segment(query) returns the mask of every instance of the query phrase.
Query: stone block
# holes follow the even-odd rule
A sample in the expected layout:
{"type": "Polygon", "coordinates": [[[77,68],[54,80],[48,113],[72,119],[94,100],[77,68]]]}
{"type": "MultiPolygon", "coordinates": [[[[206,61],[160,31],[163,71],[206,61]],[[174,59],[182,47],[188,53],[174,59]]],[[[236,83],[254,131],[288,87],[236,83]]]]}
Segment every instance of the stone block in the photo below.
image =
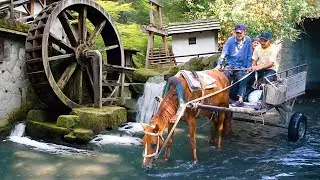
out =
{"type": "Polygon", "coordinates": [[[112,106],[105,106],[101,108],[91,108],[87,107],[83,108],[74,108],[70,114],[79,116],[79,127],[92,130],[95,134],[99,133],[109,128],[117,127],[117,126],[126,122],[127,120],[127,116],[126,109],[122,107],[112,106]]]}
{"type": "Polygon", "coordinates": [[[69,134],[71,131],[70,129],[62,127],[59,127],[52,123],[40,122],[34,121],[30,121],[29,119],[26,124],[26,134],[31,137],[34,138],[38,138],[46,140],[48,140],[56,142],[62,142],[62,139],[63,141],[65,135],[69,134]]]}
{"type": "Polygon", "coordinates": [[[43,110],[31,110],[28,112],[27,119],[29,121],[44,122],[47,120],[47,112],[43,110]]]}
{"type": "Polygon", "coordinates": [[[15,95],[13,95],[10,101],[12,106],[12,107],[16,109],[21,107],[21,96],[15,95]]]}
{"type": "Polygon", "coordinates": [[[18,61],[18,54],[10,54],[10,61],[18,61]]]}
{"type": "Polygon", "coordinates": [[[7,115],[6,111],[2,110],[0,110],[0,121],[3,121],[6,117],[7,119],[7,115]]]}
{"type": "Polygon", "coordinates": [[[24,48],[20,48],[19,51],[19,60],[23,62],[25,61],[25,49],[24,48]]]}
{"type": "Polygon", "coordinates": [[[10,78],[11,75],[10,74],[7,70],[2,74],[3,81],[8,82],[10,78]]]}
{"type": "Polygon", "coordinates": [[[16,43],[12,43],[11,46],[11,52],[9,53],[14,54],[18,54],[18,52],[19,44],[16,43]]]}
{"type": "Polygon", "coordinates": [[[11,73],[13,69],[16,64],[16,61],[12,60],[13,61],[8,61],[7,64],[7,70],[10,74],[11,73]]]}
{"type": "Polygon", "coordinates": [[[57,126],[62,127],[68,128],[70,129],[76,127],[79,122],[79,116],[75,115],[60,115],[57,120],[57,126]]]}
{"type": "Polygon", "coordinates": [[[20,79],[20,78],[22,71],[20,68],[20,67],[15,66],[12,71],[12,77],[14,78],[13,82],[14,81],[18,79],[20,79]]]}
{"type": "Polygon", "coordinates": [[[87,142],[91,141],[94,137],[94,135],[93,131],[92,131],[88,129],[83,129],[77,128],[79,129],[74,129],[73,134],[79,141],[87,142]]]}
{"type": "Polygon", "coordinates": [[[137,69],[133,74],[133,79],[135,82],[139,82],[143,83],[147,82],[147,80],[151,77],[155,76],[159,76],[161,74],[151,69],[141,68],[142,69],[137,69]]]}

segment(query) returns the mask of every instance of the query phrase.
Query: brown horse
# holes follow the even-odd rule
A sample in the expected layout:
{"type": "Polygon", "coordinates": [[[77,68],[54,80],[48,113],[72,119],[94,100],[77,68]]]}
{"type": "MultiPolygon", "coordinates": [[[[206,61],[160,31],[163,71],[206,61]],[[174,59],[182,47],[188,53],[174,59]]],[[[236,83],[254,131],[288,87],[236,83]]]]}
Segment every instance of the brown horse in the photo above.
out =
{"type": "MultiPolygon", "coordinates": [[[[145,134],[142,140],[145,149],[144,153],[143,166],[147,168],[151,168],[154,157],[158,155],[159,151],[163,144],[163,140],[162,136],[163,132],[166,127],[168,128],[168,132],[170,132],[172,128],[174,123],[172,121],[176,115],[178,108],[178,101],[176,89],[171,85],[170,89],[167,95],[163,99],[156,114],[151,118],[150,125],[142,124],[145,132],[145,134]]],[[[214,112],[206,110],[201,110],[200,113],[201,116],[211,117],[213,122],[213,127],[212,125],[210,144],[215,145],[216,134],[218,131],[218,137],[217,148],[221,148],[221,137],[224,124],[225,112],[219,112],[215,118],[212,118],[214,112]]],[[[196,163],[198,162],[196,151],[196,122],[197,110],[187,108],[184,115],[184,119],[189,127],[190,141],[193,158],[193,162],[196,163]]],[[[226,76],[222,72],[215,70],[206,71],[206,73],[216,79],[216,87],[209,89],[205,90],[205,94],[212,93],[223,89],[229,86],[229,82],[226,76]]],[[[202,103],[214,106],[225,107],[229,107],[229,88],[219,93],[206,99],[202,103]]],[[[178,77],[180,81],[183,88],[186,101],[189,101],[197,98],[202,97],[202,91],[196,91],[192,93],[189,89],[186,81],[181,74],[178,77]]],[[[170,156],[171,146],[173,141],[172,135],[166,146],[165,156],[164,154],[165,161],[169,161],[168,160],[170,156]]],[[[229,122],[228,126],[231,124],[229,122]]]]}

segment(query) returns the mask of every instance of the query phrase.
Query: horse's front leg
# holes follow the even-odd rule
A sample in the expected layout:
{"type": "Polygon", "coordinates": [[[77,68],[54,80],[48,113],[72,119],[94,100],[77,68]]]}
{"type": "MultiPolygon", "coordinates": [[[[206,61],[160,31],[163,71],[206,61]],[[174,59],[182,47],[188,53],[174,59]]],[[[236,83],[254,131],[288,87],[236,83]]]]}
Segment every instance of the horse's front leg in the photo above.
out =
{"type": "Polygon", "coordinates": [[[222,134],[224,122],[225,116],[225,112],[221,111],[218,113],[218,128],[217,126],[218,130],[218,137],[217,148],[221,148],[221,144],[222,134]]]}
{"type": "MultiPolygon", "coordinates": [[[[168,141],[166,147],[166,149],[164,157],[165,161],[168,161],[170,156],[171,148],[173,141],[174,130],[173,133],[169,140],[168,141]]],[[[170,123],[169,121],[168,128],[168,132],[169,134],[172,129],[174,123],[170,123]]]]}
{"type": "Polygon", "coordinates": [[[198,160],[196,150],[196,127],[195,116],[189,115],[187,115],[187,123],[189,127],[190,143],[193,156],[193,163],[196,164],[198,163],[198,160]]]}

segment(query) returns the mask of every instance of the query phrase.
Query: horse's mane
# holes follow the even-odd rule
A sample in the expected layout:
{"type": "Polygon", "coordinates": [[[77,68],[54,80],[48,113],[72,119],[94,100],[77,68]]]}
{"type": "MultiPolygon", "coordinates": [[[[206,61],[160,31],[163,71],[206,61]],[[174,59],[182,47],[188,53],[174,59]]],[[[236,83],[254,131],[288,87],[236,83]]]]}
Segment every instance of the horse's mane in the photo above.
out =
{"type": "Polygon", "coordinates": [[[173,85],[170,89],[166,96],[164,96],[162,101],[157,112],[152,119],[158,119],[162,121],[164,121],[159,123],[162,123],[167,124],[168,121],[176,114],[178,106],[177,94],[173,85]]]}

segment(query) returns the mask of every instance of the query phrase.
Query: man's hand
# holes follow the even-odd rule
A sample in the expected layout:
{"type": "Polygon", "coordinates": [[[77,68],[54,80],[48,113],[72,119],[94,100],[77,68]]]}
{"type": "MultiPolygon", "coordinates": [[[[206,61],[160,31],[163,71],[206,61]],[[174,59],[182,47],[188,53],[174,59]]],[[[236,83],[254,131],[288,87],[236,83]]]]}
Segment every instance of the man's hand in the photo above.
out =
{"type": "Polygon", "coordinates": [[[257,71],[261,69],[260,66],[252,66],[252,70],[255,71],[257,71]]]}

